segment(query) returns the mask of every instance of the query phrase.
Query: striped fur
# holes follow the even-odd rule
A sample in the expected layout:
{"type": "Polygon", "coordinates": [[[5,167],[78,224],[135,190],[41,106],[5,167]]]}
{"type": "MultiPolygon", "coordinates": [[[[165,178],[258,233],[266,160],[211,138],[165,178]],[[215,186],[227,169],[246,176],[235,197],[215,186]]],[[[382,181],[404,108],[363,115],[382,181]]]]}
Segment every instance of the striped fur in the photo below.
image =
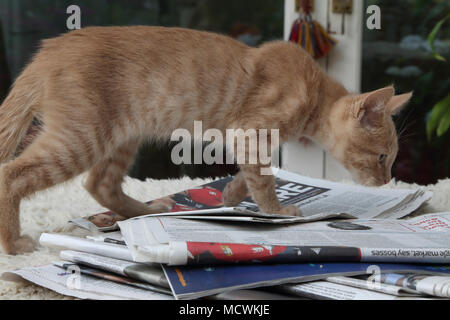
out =
{"type": "MultiPolygon", "coordinates": [[[[123,178],[132,162],[140,144],[143,140],[167,141],[175,129],[184,128],[192,131],[194,121],[203,121],[203,129],[280,129],[282,142],[307,136],[321,143],[358,176],[377,184],[386,180],[386,174],[373,169],[377,153],[388,152],[392,162],[396,152],[396,137],[390,114],[386,113],[375,128],[364,128],[360,119],[352,113],[359,110],[371,111],[369,104],[380,99],[386,105],[393,96],[393,90],[352,97],[340,84],[328,77],[302,49],[292,44],[279,42],[269,43],[257,49],[250,48],[230,38],[210,33],[173,28],[143,27],[107,28],[88,28],[44,41],[41,49],[16,82],[10,94],[0,108],[0,190],[0,240],[5,252],[13,254],[31,250],[30,239],[20,235],[19,210],[21,199],[70,179],[86,171],[90,173],[86,188],[99,203],[120,214],[128,217],[165,211],[167,207],[162,204],[149,207],[132,199],[123,193],[121,186],[123,178]],[[43,125],[33,142],[21,143],[28,130],[33,117],[38,117],[43,125]],[[358,146],[372,146],[367,151],[358,146]],[[13,160],[17,150],[23,151],[13,160]]],[[[242,165],[242,172],[225,192],[226,204],[237,204],[248,191],[263,211],[293,215],[301,214],[296,207],[283,208],[276,197],[274,177],[260,175],[261,165],[242,165]]],[[[392,111],[411,97],[394,100],[389,107],[392,111]]]]}

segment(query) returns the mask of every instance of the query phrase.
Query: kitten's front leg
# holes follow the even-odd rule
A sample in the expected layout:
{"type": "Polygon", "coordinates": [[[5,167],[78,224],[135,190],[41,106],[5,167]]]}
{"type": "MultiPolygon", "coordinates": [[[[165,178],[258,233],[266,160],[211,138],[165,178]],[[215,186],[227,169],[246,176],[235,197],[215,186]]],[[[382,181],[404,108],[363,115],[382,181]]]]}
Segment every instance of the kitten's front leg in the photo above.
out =
{"type": "Polygon", "coordinates": [[[260,165],[241,165],[241,170],[253,199],[259,207],[261,211],[265,213],[278,214],[289,216],[301,216],[300,210],[295,206],[282,207],[282,206],[276,195],[276,183],[274,175],[262,175],[262,169],[266,170],[271,168],[260,165]]]}
{"type": "Polygon", "coordinates": [[[238,205],[248,197],[248,188],[243,174],[241,170],[234,178],[233,181],[229,182],[223,192],[223,199],[225,206],[229,207],[233,207],[238,205]]]}

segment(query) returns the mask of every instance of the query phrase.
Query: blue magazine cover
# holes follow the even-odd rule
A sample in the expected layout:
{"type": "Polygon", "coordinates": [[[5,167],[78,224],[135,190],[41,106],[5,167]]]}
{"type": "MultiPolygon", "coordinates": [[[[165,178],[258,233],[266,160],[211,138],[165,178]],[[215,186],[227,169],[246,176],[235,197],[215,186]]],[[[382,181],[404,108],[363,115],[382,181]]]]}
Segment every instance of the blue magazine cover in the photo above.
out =
{"type": "Polygon", "coordinates": [[[320,280],[333,276],[351,276],[371,274],[373,269],[378,270],[382,273],[398,272],[421,273],[433,273],[446,274],[450,275],[450,266],[442,266],[389,264],[337,263],[327,263],[323,264],[296,264],[274,265],[250,265],[205,267],[201,268],[197,267],[174,267],[162,266],[171,286],[172,291],[176,299],[195,299],[220,293],[227,291],[277,285],[289,283],[299,283],[320,280]]]}

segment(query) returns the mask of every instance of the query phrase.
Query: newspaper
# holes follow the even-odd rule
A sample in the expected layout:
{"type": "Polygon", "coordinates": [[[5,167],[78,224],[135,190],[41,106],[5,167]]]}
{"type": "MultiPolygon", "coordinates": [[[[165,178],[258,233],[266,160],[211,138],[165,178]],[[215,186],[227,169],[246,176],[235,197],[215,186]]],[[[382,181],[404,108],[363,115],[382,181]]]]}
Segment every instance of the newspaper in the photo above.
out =
{"type": "MultiPolygon", "coordinates": [[[[388,218],[397,219],[407,216],[432,197],[432,193],[423,189],[411,190],[392,190],[348,185],[304,177],[287,171],[279,170],[276,175],[277,179],[276,191],[279,199],[283,205],[297,205],[301,210],[304,217],[288,217],[261,213],[249,195],[240,205],[234,208],[224,208],[222,194],[226,186],[233,178],[226,178],[209,184],[160,199],[149,202],[147,204],[162,203],[169,207],[170,214],[163,214],[167,216],[175,216],[193,219],[248,222],[274,224],[301,223],[322,220],[339,217],[346,218],[355,217],[364,219],[375,218],[388,218]]],[[[72,220],[71,222],[85,229],[96,231],[106,231],[117,230],[117,223],[125,219],[111,212],[97,214],[89,217],[72,220]]]]}
{"type": "Polygon", "coordinates": [[[113,273],[122,276],[152,285],[151,290],[169,294],[171,292],[163,289],[165,288],[170,288],[165,276],[160,266],[139,264],[127,261],[110,258],[92,254],[72,251],[60,251],[60,258],[66,261],[113,273]]]}
{"type": "MultiPolygon", "coordinates": [[[[51,235],[52,243],[65,242],[71,247],[78,247],[82,249],[94,251],[94,254],[85,254],[78,252],[71,252],[63,251],[62,258],[73,261],[68,263],[80,266],[80,273],[86,277],[87,271],[83,274],[83,266],[88,266],[97,270],[97,276],[103,277],[104,270],[111,271],[122,277],[138,279],[142,283],[151,284],[163,289],[169,284],[175,299],[193,299],[241,289],[247,289],[291,283],[320,280],[335,276],[352,276],[368,274],[371,264],[360,263],[288,264],[264,265],[249,265],[241,264],[225,266],[226,265],[195,267],[190,266],[178,267],[162,266],[167,282],[161,276],[161,272],[145,272],[155,266],[139,265],[126,259],[117,259],[125,261],[117,261],[108,259],[108,255],[117,258],[119,247],[119,252],[128,250],[126,246],[100,243],[94,241],[79,238],[51,235]],[[58,241],[59,237],[63,237],[63,241],[58,241]],[[74,242],[78,245],[72,245],[70,241],[74,242]],[[107,250],[101,250],[106,246],[107,250]],[[115,246],[117,249],[110,249],[115,246]],[[85,242],[89,242],[88,246],[85,242]]],[[[436,267],[421,265],[389,264],[376,264],[381,273],[404,273],[431,274],[436,277],[450,274],[450,268],[443,266],[436,267]]],[[[54,274],[45,281],[34,279],[29,280],[40,285],[65,294],[60,287],[54,285],[58,280],[58,274],[54,274]]],[[[67,292],[68,295],[74,295],[74,292],[67,292]]],[[[119,293],[109,294],[115,297],[119,293]]],[[[19,272],[32,272],[31,270],[19,272]]],[[[128,257],[132,255],[128,251],[128,257]]],[[[98,297],[103,300],[106,297],[98,297]]],[[[49,237],[44,235],[44,239],[49,237]]]]}
{"type": "Polygon", "coordinates": [[[87,236],[86,238],[90,240],[92,240],[96,242],[112,244],[120,245],[124,245],[125,246],[126,244],[119,230],[116,232],[111,232],[98,234],[94,236],[87,236]]]}
{"type": "MultiPolygon", "coordinates": [[[[374,265],[362,263],[326,263],[322,264],[291,264],[269,265],[243,265],[200,267],[176,267],[162,266],[169,282],[175,299],[194,299],[236,290],[269,287],[286,284],[307,282],[324,280],[330,277],[341,276],[354,276],[372,274],[374,265]]],[[[394,264],[377,264],[376,268],[382,273],[405,273],[428,274],[443,276],[450,275],[450,269],[441,269],[437,267],[418,265],[394,264]]]]}
{"type": "Polygon", "coordinates": [[[55,264],[32,268],[27,268],[3,274],[2,279],[12,281],[17,281],[17,276],[33,283],[61,294],[67,296],[75,297],[80,299],[99,300],[173,300],[172,296],[167,295],[143,289],[128,285],[102,279],[79,273],[73,273],[73,270],[68,271],[61,267],[66,263],[60,262],[55,264]]]}
{"type": "MultiPolygon", "coordinates": [[[[110,273],[104,270],[87,267],[85,265],[62,261],[63,262],[54,262],[53,264],[57,266],[70,272],[74,272],[75,271],[82,275],[86,275],[122,284],[124,284],[158,293],[166,294],[167,295],[171,295],[171,291],[166,288],[163,288],[159,286],[155,286],[144,282],[140,282],[124,276],[121,276],[116,273],[110,273]]],[[[164,274],[161,275],[165,278],[164,274]]]]}
{"type": "MultiPolygon", "coordinates": [[[[326,281],[347,286],[368,290],[390,295],[407,297],[410,296],[422,296],[418,291],[393,285],[386,284],[381,282],[377,282],[373,275],[365,280],[347,277],[331,277],[326,279],[326,281]]],[[[384,276],[383,274],[379,276],[384,276]]]]}
{"type": "Polygon", "coordinates": [[[342,247],[322,247],[292,246],[252,245],[245,244],[219,243],[187,242],[172,242],[167,245],[155,245],[137,248],[146,261],[165,264],[171,266],[184,266],[182,265],[199,266],[206,265],[210,266],[242,263],[249,264],[266,264],[307,263],[330,262],[361,262],[361,254],[359,248],[342,247]]]}
{"type": "MultiPolygon", "coordinates": [[[[150,217],[119,222],[122,233],[135,262],[156,262],[177,265],[189,264],[199,253],[189,251],[190,243],[210,243],[219,244],[218,252],[223,248],[220,244],[230,244],[251,245],[269,249],[279,246],[298,247],[296,252],[302,252],[302,247],[312,247],[318,254],[329,247],[345,247],[339,252],[344,252],[342,257],[333,256],[336,262],[348,260],[349,256],[362,262],[450,264],[450,213],[437,213],[406,220],[363,219],[346,221],[338,220],[279,226],[266,225],[260,226],[245,224],[227,224],[209,221],[195,221],[165,217],[150,217]]],[[[214,255],[212,245],[210,250],[204,248],[200,253],[214,255]]],[[[226,247],[225,255],[232,256],[233,252],[226,247]]],[[[323,253],[321,258],[325,259],[323,253]]]]}
{"type": "Polygon", "coordinates": [[[425,275],[421,274],[384,274],[380,276],[380,282],[384,284],[396,286],[400,287],[405,290],[411,290],[427,295],[446,298],[450,298],[450,277],[425,275]]]}
{"type": "Polygon", "coordinates": [[[309,283],[294,285],[286,285],[279,289],[281,293],[290,294],[317,300],[430,300],[424,297],[404,296],[391,295],[384,293],[367,290],[341,284],[324,281],[318,281],[309,283]]]}
{"type": "Polygon", "coordinates": [[[55,234],[51,234],[43,233],[38,242],[43,246],[59,249],[63,249],[84,252],[126,261],[133,261],[133,258],[130,252],[126,246],[119,244],[108,243],[94,240],[85,239],[77,237],[55,234]]]}

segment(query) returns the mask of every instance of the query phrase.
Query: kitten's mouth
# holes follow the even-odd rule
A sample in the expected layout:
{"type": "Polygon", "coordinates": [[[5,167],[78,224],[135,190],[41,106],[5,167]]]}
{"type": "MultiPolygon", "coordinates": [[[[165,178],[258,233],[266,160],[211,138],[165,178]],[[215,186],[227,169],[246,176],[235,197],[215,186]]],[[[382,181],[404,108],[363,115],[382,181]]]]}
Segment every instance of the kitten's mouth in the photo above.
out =
{"type": "Polygon", "coordinates": [[[381,187],[387,184],[389,182],[379,181],[373,180],[375,181],[370,181],[362,184],[365,186],[370,187],[381,187]]]}
{"type": "Polygon", "coordinates": [[[385,181],[373,178],[368,178],[370,179],[355,179],[362,185],[368,187],[380,187],[385,185],[390,182],[385,182],[385,181]]]}

